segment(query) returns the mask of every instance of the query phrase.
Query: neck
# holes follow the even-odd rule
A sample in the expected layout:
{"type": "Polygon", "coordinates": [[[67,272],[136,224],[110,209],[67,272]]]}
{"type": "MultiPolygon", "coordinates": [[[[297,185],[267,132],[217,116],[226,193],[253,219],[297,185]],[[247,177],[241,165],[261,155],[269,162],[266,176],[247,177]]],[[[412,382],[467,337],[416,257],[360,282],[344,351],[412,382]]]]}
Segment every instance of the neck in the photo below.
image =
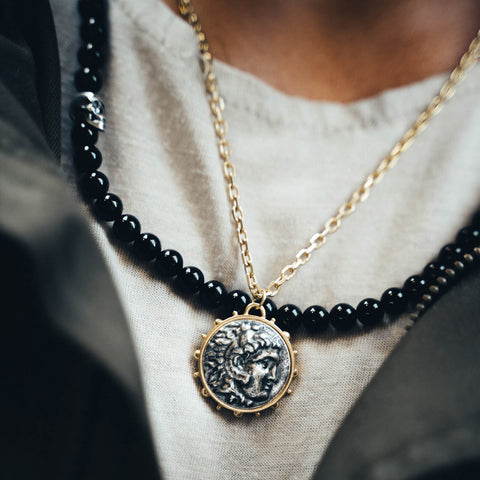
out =
{"type": "MultiPolygon", "coordinates": [[[[414,82],[453,69],[475,35],[480,23],[480,3],[476,0],[404,0],[400,2],[389,0],[299,0],[293,2],[285,0],[193,0],[193,5],[200,19],[214,58],[252,74],[283,92],[311,99],[348,102],[375,95],[381,91],[414,82]]],[[[164,0],[176,11],[176,0],[164,0]]]]}

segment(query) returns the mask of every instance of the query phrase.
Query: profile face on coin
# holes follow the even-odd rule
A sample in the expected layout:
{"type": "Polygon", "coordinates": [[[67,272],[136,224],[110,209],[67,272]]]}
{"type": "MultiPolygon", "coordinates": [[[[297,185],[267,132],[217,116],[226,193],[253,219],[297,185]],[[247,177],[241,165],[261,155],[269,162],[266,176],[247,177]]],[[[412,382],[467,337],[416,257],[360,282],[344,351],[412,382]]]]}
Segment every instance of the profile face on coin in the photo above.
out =
{"type": "Polygon", "coordinates": [[[293,370],[293,354],[288,340],[272,322],[249,315],[242,315],[225,320],[213,329],[203,344],[199,359],[202,380],[209,393],[221,406],[239,411],[258,411],[273,405],[285,392],[292,378],[293,370]]]}

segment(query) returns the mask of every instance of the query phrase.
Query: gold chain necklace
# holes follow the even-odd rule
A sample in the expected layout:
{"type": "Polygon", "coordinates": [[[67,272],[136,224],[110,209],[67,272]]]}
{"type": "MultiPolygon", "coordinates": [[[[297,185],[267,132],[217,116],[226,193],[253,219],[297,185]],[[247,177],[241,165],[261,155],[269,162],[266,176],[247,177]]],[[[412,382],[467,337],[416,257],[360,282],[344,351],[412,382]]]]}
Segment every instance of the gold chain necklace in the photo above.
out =
{"type": "Polygon", "coordinates": [[[233,316],[225,320],[217,319],[214,327],[208,335],[203,335],[202,347],[193,354],[198,361],[198,370],[194,376],[201,379],[203,385],[202,394],[215,400],[219,410],[223,407],[233,411],[237,417],[245,413],[254,413],[258,416],[263,409],[278,407],[278,401],[287,393],[291,393],[290,383],[297,374],[295,367],[296,351],[292,349],[288,334],[277,327],[274,320],[267,320],[263,303],[266,297],[273,297],[278,293],[282,285],[293,277],[298,269],[309,261],[313,252],[324,245],[327,237],[338,230],[343,219],[352,214],[358,204],[366,200],[371,190],[397,162],[401,154],[407,150],[416,138],[427,126],[432,118],[439,113],[446,101],[454,95],[456,88],[476,62],[480,52],[480,29],[438,93],[391,150],[353,193],[309,240],[307,245],[298,251],[293,262],[282,268],[279,276],[264,289],[257,283],[244,222],[244,214],[239,202],[239,189],[235,182],[235,167],[231,159],[231,147],[226,137],[227,125],[223,116],[224,102],[220,95],[209,46],[197,15],[194,10],[190,0],[176,0],[179,12],[195,31],[198,39],[206,88],[225,179],[242,260],[248,285],[254,300],[240,316],[236,311],[233,316]],[[260,310],[261,317],[250,315],[252,309],[260,310]]]}

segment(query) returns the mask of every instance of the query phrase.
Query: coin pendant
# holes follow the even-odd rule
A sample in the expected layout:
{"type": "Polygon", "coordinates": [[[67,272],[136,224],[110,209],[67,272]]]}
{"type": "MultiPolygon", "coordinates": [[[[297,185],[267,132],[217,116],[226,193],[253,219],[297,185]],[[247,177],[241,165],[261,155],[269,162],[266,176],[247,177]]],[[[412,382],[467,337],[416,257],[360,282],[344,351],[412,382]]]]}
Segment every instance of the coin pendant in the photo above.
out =
{"type": "Polygon", "coordinates": [[[269,320],[262,316],[250,315],[249,310],[259,307],[255,304],[250,304],[243,315],[238,315],[235,311],[233,316],[224,320],[216,319],[214,328],[207,335],[203,335],[202,347],[193,354],[198,361],[198,370],[195,374],[201,381],[203,386],[202,393],[205,397],[211,397],[217,404],[217,409],[225,408],[233,411],[237,417],[245,413],[254,413],[258,416],[260,411],[270,408],[276,408],[280,399],[287,393],[291,393],[290,384],[297,373],[295,366],[296,351],[292,349],[288,334],[276,326],[273,319],[269,320]]]}

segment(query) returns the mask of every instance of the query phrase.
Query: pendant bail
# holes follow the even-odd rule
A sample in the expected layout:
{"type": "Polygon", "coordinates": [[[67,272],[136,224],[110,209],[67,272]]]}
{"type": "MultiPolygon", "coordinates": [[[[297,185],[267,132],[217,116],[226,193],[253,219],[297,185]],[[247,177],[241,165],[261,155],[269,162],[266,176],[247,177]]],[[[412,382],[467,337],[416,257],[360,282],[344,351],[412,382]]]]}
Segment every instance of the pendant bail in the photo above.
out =
{"type": "Polygon", "coordinates": [[[254,293],[252,303],[255,303],[262,307],[267,297],[267,291],[264,289],[260,289],[260,295],[256,296],[254,293]]]}
{"type": "Polygon", "coordinates": [[[262,317],[266,319],[266,311],[264,306],[263,305],[267,297],[266,290],[262,289],[260,290],[261,296],[262,297],[256,297],[255,295],[251,295],[253,296],[252,302],[246,307],[244,314],[247,315],[252,309],[260,311],[262,317]]]}
{"type": "Polygon", "coordinates": [[[260,311],[261,315],[262,318],[266,319],[266,311],[264,307],[260,304],[254,301],[247,305],[247,307],[245,309],[244,315],[248,315],[252,309],[260,311]]]}

